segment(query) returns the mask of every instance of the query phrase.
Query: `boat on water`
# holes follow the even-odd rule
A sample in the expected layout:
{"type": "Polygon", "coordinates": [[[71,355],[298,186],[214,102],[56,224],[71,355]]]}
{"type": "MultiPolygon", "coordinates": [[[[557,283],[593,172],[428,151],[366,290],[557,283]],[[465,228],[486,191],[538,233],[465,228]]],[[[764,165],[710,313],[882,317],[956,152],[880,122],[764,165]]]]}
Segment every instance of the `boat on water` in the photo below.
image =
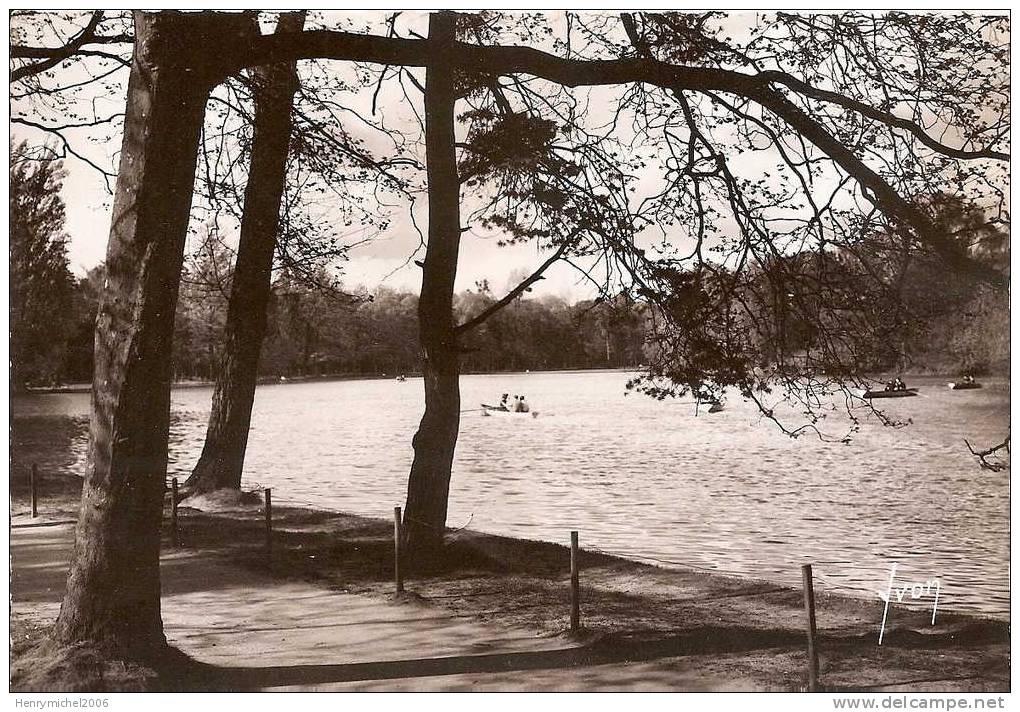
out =
{"type": "Polygon", "coordinates": [[[538,412],[533,410],[529,411],[514,411],[510,410],[505,407],[482,403],[482,416],[525,416],[538,417],[538,412]]]}
{"type": "Polygon", "coordinates": [[[889,398],[896,398],[909,397],[918,395],[918,388],[908,388],[899,390],[874,390],[854,389],[853,394],[860,398],[866,399],[889,398]]]}
{"type": "Polygon", "coordinates": [[[954,390],[977,389],[982,388],[982,384],[977,382],[972,381],[970,382],[949,382],[947,385],[949,389],[954,390]]]}

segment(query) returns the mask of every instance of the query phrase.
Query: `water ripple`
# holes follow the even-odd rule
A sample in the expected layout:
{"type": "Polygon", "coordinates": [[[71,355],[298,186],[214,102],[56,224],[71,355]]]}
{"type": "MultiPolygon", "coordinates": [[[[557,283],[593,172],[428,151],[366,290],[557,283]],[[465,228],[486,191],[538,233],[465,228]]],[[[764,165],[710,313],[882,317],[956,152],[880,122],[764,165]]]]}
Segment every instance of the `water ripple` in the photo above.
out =
{"type": "MultiPolygon", "coordinates": [[[[464,376],[462,407],[468,410],[505,392],[526,393],[539,418],[463,416],[451,490],[449,522],[486,531],[565,542],[571,529],[580,529],[582,544],[643,559],[688,564],[797,585],[800,563],[814,562],[823,586],[869,595],[885,586],[892,561],[904,582],[940,577],[944,585],[939,607],[1004,615],[1008,613],[1008,474],[979,470],[961,440],[990,445],[1000,441],[1009,428],[1009,386],[1000,379],[977,391],[950,392],[936,379],[915,379],[926,397],[889,401],[890,414],[914,423],[898,430],[867,423],[850,446],[784,437],[735,397],[721,414],[695,416],[693,406],[623,395],[627,374],[614,372],[464,376]]],[[[387,380],[299,383],[258,388],[245,472],[245,481],[275,487],[274,498],[387,518],[404,499],[412,452],[410,442],[422,410],[421,379],[401,383],[387,380]]],[[[66,453],[55,457],[65,467],[82,467],[88,395],[19,396],[13,400],[15,447],[41,447],[40,424],[48,418],[57,433],[45,447],[65,447],[66,453]],[[32,436],[18,440],[18,432],[28,429],[32,436]]],[[[174,390],[170,474],[186,477],[201,451],[212,389],[174,390]]]]}

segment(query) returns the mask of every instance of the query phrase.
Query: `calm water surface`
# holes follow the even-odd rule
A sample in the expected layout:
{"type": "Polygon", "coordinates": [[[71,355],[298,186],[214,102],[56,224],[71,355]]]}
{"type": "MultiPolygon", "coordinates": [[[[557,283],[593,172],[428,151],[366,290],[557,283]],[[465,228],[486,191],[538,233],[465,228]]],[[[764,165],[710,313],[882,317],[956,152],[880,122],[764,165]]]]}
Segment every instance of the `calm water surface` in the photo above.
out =
{"type": "MultiPolygon", "coordinates": [[[[912,424],[898,430],[867,421],[850,445],[822,442],[812,436],[791,440],[739,398],[730,398],[723,413],[695,415],[694,405],[623,394],[628,375],[617,371],[466,376],[462,379],[463,409],[472,409],[504,392],[525,393],[539,417],[484,417],[478,412],[464,413],[451,490],[449,525],[565,543],[572,528],[580,530],[582,544],[663,565],[690,565],[796,585],[801,563],[814,563],[817,586],[872,597],[887,584],[891,562],[897,562],[900,583],[942,578],[941,608],[1008,615],[1009,470],[997,474],[979,468],[962,440],[984,448],[1000,442],[1009,429],[1009,383],[1003,379],[986,380],[983,390],[949,392],[942,379],[910,379],[923,396],[881,402],[889,414],[912,424]]],[[[388,380],[313,382],[258,387],[245,472],[245,486],[273,486],[274,500],[386,517],[403,502],[412,453],[410,442],[423,408],[422,380],[410,378],[404,383],[388,380]]],[[[17,397],[12,402],[15,456],[42,460],[45,466],[81,470],[89,395],[52,394],[17,397]]],[[[172,400],[171,474],[185,478],[201,452],[212,388],[175,389],[172,400]]],[[[825,429],[841,436],[847,427],[833,415],[825,429]]]]}

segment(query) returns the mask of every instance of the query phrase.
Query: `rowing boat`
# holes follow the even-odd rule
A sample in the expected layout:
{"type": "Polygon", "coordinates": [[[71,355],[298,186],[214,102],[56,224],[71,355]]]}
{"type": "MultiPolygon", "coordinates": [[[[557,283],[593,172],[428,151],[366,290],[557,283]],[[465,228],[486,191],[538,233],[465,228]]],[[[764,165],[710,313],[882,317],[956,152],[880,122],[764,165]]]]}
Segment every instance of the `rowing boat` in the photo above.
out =
{"type": "Polygon", "coordinates": [[[871,390],[855,389],[853,392],[857,397],[865,399],[892,398],[910,397],[918,395],[918,388],[910,388],[901,390],[877,390],[873,391],[871,390]]]}
{"type": "Polygon", "coordinates": [[[504,407],[482,403],[482,416],[491,416],[495,415],[502,416],[525,416],[538,417],[538,411],[512,411],[504,407]]]}
{"type": "Polygon", "coordinates": [[[964,382],[949,382],[947,385],[949,389],[954,390],[958,390],[973,389],[982,388],[982,384],[975,382],[968,383],[964,382]]]}

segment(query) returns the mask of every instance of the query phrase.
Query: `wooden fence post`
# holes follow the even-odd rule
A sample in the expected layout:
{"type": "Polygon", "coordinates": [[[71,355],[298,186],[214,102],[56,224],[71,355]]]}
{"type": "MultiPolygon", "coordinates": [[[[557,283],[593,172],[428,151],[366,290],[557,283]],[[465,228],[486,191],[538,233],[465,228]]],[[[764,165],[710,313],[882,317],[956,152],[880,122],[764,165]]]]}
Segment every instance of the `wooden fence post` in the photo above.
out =
{"type": "Polygon", "coordinates": [[[38,513],[37,504],[37,464],[33,463],[31,467],[30,480],[31,512],[31,517],[36,518],[38,513]]]}
{"type": "Polygon", "coordinates": [[[578,531],[571,531],[570,567],[571,585],[571,596],[570,627],[571,631],[576,631],[580,629],[579,570],[578,531]]]}
{"type": "Polygon", "coordinates": [[[810,564],[803,564],[802,571],[807,631],[808,673],[808,689],[812,692],[819,692],[819,667],[816,643],[816,624],[813,585],[812,568],[810,564]]]}
{"type": "Polygon", "coordinates": [[[265,525],[266,537],[265,546],[266,562],[267,568],[271,570],[273,562],[272,555],[272,507],[271,488],[264,489],[265,505],[265,525]]]}
{"type": "Polygon", "coordinates": [[[402,565],[403,544],[402,543],[403,536],[402,529],[402,511],[400,506],[394,507],[394,574],[396,591],[398,594],[404,592],[404,583],[402,565]]]}
{"type": "Polygon", "coordinates": [[[172,506],[171,513],[172,538],[173,546],[180,547],[181,543],[179,530],[178,503],[179,498],[178,493],[178,478],[173,478],[171,484],[171,502],[172,506]]]}

